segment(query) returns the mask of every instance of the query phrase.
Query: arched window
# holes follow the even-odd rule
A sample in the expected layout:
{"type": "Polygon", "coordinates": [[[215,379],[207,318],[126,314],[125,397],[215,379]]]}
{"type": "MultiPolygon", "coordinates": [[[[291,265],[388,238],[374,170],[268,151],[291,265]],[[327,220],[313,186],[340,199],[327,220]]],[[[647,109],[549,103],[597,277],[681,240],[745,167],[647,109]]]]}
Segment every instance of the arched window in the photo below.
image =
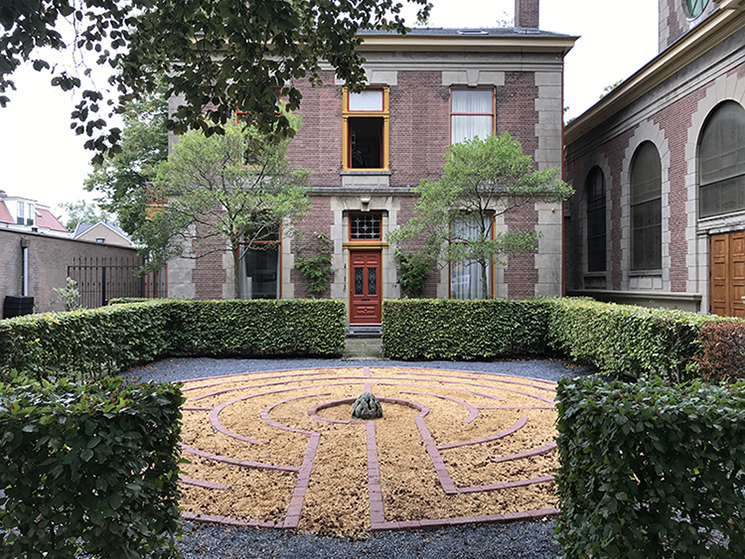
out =
{"type": "Polygon", "coordinates": [[[745,109],[736,102],[728,101],[718,106],[706,123],[701,136],[699,148],[700,194],[700,217],[710,217],[745,210],[745,109]]]}
{"type": "Polygon", "coordinates": [[[606,205],[605,184],[603,172],[599,167],[595,166],[591,170],[586,180],[585,187],[587,206],[587,231],[588,265],[588,272],[602,272],[606,270],[606,205]]]}
{"type": "Polygon", "coordinates": [[[652,142],[647,141],[640,145],[633,157],[631,167],[631,270],[657,270],[661,268],[661,162],[658,150],[652,142]]]}

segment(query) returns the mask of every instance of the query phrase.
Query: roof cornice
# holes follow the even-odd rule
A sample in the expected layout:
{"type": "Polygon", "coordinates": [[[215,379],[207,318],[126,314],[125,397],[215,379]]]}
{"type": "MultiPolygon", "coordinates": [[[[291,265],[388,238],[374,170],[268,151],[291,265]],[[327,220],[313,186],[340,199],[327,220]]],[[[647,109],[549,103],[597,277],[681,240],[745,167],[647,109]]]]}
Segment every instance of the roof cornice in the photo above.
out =
{"type": "Polygon", "coordinates": [[[570,36],[540,36],[527,33],[523,35],[499,36],[432,36],[408,34],[404,35],[363,35],[363,42],[357,49],[362,52],[369,51],[407,51],[424,52],[428,51],[437,52],[520,52],[541,53],[554,52],[566,55],[573,46],[578,37],[570,36]]]}
{"type": "Polygon", "coordinates": [[[721,6],[706,19],[675,42],[586,111],[565,127],[565,144],[569,145],[605,121],[643,95],[667,79],[737,31],[745,25],[745,0],[715,0],[721,6]]]}

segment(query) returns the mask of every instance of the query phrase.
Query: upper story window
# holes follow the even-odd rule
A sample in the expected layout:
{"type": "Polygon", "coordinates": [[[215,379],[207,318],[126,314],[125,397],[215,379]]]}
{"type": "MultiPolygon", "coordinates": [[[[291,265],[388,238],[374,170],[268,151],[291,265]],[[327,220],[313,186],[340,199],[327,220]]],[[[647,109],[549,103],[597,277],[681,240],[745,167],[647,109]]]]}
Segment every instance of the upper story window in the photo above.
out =
{"type": "Polygon", "coordinates": [[[661,229],[661,161],[658,150],[652,142],[646,141],[641,144],[634,155],[631,165],[631,270],[657,270],[662,268],[661,247],[662,238],[661,229]]]}
{"type": "Polygon", "coordinates": [[[343,170],[389,170],[389,87],[381,88],[369,88],[359,93],[353,93],[344,88],[342,113],[343,125],[343,170]]]}
{"type": "Polygon", "coordinates": [[[588,272],[606,272],[606,200],[604,174],[600,168],[596,166],[591,169],[587,178],[585,186],[587,205],[587,232],[588,266],[588,272]]]}
{"type": "Polygon", "coordinates": [[[745,210],[745,109],[736,102],[728,101],[718,106],[710,117],[703,130],[699,146],[700,194],[700,217],[710,217],[745,210]]]}
{"type": "Polygon", "coordinates": [[[367,212],[363,213],[354,213],[349,215],[349,238],[353,241],[378,241],[382,239],[381,234],[381,219],[382,217],[380,213],[374,213],[367,212]]]}
{"type": "Polygon", "coordinates": [[[34,216],[35,210],[33,204],[18,200],[17,205],[16,224],[21,225],[27,225],[31,226],[34,225],[34,216]]]}
{"type": "Polygon", "coordinates": [[[493,90],[475,89],[454,89],[451,93],[451,129],[450,133],[451,145],[479,137],[484,138],[493,133],[494,125],[494,99],[493,90]]]}

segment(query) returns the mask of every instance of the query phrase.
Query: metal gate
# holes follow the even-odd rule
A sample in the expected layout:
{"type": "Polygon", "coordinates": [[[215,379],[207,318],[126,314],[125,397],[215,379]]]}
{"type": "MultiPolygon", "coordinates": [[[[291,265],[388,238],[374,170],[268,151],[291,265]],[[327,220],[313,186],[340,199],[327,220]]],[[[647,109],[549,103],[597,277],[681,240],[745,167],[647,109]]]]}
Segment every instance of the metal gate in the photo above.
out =
{"type": "Polygon", "coordinates": [[[85,308],[93,308],[107,305],[110,299],[123,297],[152,298],[167,297],[166,268],[141,276],[136,276],[137,271],[144,265],[144,259],[137,257],[80,257],[72,259],[72,264],[67,267],[67,276],[76,281],[76,287],[80,293],[79,304],[85,308]]]}

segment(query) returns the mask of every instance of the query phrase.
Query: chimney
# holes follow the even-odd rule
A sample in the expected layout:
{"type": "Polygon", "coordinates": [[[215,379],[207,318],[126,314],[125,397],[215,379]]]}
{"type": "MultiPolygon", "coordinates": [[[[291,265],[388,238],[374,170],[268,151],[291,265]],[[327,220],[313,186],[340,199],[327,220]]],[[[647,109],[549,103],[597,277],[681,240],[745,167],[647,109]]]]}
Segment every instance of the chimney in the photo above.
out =
{"type": "Polygon", "coordinates": [[[539,25],[539,0],[515,0],[515,6],[514,27],[519,28],[538,29],[539,25]]]}

